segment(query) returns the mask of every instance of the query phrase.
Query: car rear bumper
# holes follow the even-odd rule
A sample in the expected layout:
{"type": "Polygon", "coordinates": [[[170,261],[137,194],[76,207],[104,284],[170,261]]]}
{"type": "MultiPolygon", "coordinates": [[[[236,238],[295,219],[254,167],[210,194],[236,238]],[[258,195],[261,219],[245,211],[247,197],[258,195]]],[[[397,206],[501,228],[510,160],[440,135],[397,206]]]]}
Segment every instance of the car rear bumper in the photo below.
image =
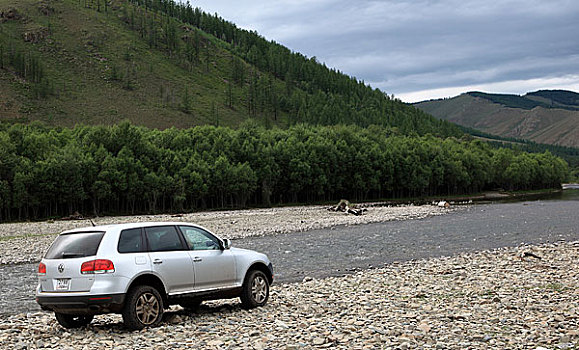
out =
{"type": "Polygon", "coordinates": [[[37,303],[41,306],[41,309],[66,314],[84,315],[85,314],[97,314],[113,312],[120,312],[124,304],[125,294],[110,294],[108,295],[97,295],[75,296],[49,296],[37,295],[36,298],[37,303]]]}

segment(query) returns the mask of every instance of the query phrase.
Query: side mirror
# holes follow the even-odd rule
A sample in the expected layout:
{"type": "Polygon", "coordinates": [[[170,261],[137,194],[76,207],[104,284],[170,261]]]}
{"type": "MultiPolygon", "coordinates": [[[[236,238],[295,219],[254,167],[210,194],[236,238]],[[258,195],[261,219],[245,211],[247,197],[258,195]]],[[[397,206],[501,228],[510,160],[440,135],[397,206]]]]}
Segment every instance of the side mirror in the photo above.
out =
{"type": "Polygon", "coordinates": [[[224,239],[223,244],[225,250],[230,249],[231,247],[231,241],[228,239],[224,239]]]}

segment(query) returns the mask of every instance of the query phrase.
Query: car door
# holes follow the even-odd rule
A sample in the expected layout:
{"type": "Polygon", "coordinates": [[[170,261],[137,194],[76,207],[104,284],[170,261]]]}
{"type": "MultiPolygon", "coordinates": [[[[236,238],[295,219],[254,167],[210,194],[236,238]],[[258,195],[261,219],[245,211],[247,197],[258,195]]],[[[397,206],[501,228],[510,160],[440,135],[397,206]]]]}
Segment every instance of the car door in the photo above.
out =
{"type": "Polygon", "coordinates": [[[145,227],[145,233],[149,254],[152,264],[152,269],[158,274],[165,284],[168,294],[176,294],[191,291],[194,286],[195,278],[193,262],[191,257],[175,226],[169,225],[163,226],[145,227]]]}
{"type": "Polygon", "coordinates": [[[194,263],[195,279],[195,290],[199,291],[204,290],[230,287],[234,285],[235,281],[235,260],[233,255],[229,249],[222,249],[219,240],[209,232],[198,227],[192,226],[179,226],[180,229],[189,247],[189,254],[194,263]]]}

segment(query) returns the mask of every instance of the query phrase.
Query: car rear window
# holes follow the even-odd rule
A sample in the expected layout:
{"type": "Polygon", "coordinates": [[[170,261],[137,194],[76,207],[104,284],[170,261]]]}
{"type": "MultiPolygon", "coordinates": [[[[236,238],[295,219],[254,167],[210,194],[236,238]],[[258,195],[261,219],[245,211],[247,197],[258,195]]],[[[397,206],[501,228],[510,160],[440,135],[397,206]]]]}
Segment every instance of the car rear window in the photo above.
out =
{"type": "Polygon", "coordinates": [[[141,228],[137,228],[135,229],[131,229],[123,230],[121,233],[118,245],[118,253],[131,253],[140,252],[144,251],[144,246],[141,232],[141,228]]]}
{"type": "Polygon", "coordinates": [[[58,259],[77,258],[97,255],[96,254],[97,251],[105,232],[79,232],[60,235],[57,238],[50,247],[45,256],[48,259],[58,259]]]}

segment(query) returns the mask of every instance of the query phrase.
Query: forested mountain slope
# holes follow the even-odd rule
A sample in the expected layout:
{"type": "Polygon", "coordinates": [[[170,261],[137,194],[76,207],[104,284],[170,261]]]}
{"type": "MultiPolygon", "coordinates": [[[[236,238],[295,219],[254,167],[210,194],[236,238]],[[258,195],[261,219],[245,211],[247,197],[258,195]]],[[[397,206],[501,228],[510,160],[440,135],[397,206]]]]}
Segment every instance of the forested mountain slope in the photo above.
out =
{"type": "Polygon", "coordinates": [[[0,95],[0,120],[25,122],[37,120],[56,126],[73,126],[77,124],[110,125],[126,118],[135,124],[156,128],[187,127],[204,124],[236,126],[249,117],[267,127],[274,125],[285,127],[298,123],[321,125],[345,124],[390,126],[405,134],[461,135],[453,124],[443,122],[335,70],[249,31],[238,29],[234,24],[190,6],[162,0],[0,0],[0,95]]]}
{"type": "Polygon", "coordinates": [[[539,90],[522,96],[473,92],[466,93],[453,98],[426,101],[415,104],[415,106],[436,117],[454,122],[461,125],[481,130],[485,132],[502,136],[531,140],[536,142],[564,146],[579,147],[579,94],[570,91],[556,90],[539,90]]]}
{"type": "Polygon", "coordinates": [[[0,165],[0,221],[58,217],[76,212],[98,215],[168,212],[337,200],[343,198],[362,200],[471,193],[499,187],[510,190],[557,188],[568,175],[568,163],[548,152],[531,154],[515,149],[496,148],[467,136],[454,124],[431,116],[318,62],[217,17],[169,0],[0,0],[0,165]]]}

